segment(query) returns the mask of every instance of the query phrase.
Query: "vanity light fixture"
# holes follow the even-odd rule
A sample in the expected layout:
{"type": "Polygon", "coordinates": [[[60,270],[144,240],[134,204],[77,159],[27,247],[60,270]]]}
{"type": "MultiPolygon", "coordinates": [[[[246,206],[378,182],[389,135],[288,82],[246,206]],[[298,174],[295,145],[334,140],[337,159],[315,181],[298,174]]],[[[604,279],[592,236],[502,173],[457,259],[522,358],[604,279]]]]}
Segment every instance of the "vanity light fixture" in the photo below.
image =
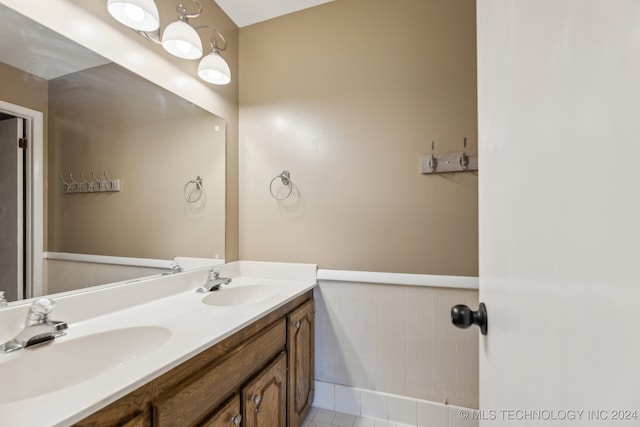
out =
{"type": "Polygon", "coordinates": [[[162,45],[165,50],[175,56],[185,59],[197,59],[202,57],[203,49],[201,40],[195,28],[188,23],[188,19],[198,17],[202,11],[202,6],[198,0],[194,0],[198,5],[198,11],[189,15],[184,4],[180,3],[176,6],[179,16],[178,20],[168,25],[163,32],[162,37],[162,45]]]}
{"type": "Polygon", "coordinates": [[[227,46],[224,36],[211,25],[192,26],[189,22],[189,18],[196,18],[202,14],[202,6],[200,0],[192,0],[197,6],[197,11],[189,13],[186,6],[181,2],[176,5],[176,10],[179,15],[178,20],[170,24],[163,30],[161,35],[158,10],[153,0],[108,0],[107,7],[110,14],[119,22],[133,29],[149,40],[162,45],[166,51],[179,58],[192,60],[201,58],[203,54],[203,47],[198,31],[205,28],[212,30],[215,34],[210,40],[212,51],[201,60],[198,67],[198,76],[204,81],[218,85],[228,84],[231,80],[231,73],[228,65],[224,59],[220,56],[220,52],[226,50],[227,46]]]}
{"type": "Polygon", "coordinates": [[[160,26],[159,13],[156,5],[153,0],[109,0],[107,6],[109,13],[119,22],[137,31],[150,32],[158,30],[160,26]]]}
{"type": "Polygon", "coordinates": [[[198,68],[198,74],[200,78],[210,83],[218,85],[225,85],[231,82],[231,74],[229,66],[226,62],[220,55],[220,51],[226,50],[227,44],[222,34],[212,27],[208,27],[218,35],[223,45],[224,46],[218,46],[218,41],[216,37],[212,37],[210,40],[212,51],[201,59],[198,68]]]}

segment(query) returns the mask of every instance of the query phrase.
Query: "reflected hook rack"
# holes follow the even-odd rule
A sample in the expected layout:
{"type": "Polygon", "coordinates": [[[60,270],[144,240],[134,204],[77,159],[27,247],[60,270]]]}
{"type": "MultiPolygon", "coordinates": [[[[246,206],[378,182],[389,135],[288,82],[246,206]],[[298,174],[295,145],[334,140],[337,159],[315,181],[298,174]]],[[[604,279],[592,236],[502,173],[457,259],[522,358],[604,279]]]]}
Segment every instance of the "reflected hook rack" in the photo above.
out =
{"type": "Polygon", "coordinates": [[[92,193],[105,192],[119,192],[121,188],[120,179],[114,179],[110,178],[106,171],[103,171],[104,179],[98,179],[93,171],[91,174],[92,180],[86,180],[84,172],[80,172],[81,180],[77,181],[70,172],[68,175],[70,182],[66,181],[61,173],[59,174],[59,178],[62,185],[61,191],[66,194],[92,193]]]}

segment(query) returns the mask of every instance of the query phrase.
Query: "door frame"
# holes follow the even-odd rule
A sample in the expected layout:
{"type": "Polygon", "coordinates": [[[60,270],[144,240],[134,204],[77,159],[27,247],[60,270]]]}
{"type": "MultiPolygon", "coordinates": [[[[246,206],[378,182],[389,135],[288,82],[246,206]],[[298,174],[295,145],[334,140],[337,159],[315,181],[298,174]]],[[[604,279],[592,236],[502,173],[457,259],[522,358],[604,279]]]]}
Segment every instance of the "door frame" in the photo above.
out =
{"type": "Polygon", "coordinates": [[[26,123],[26,137],[30,144],[26,154],[26,180],[24,184],[27,194],[25,223],[26,237],[25,241],[26,249],[26,271],[25,284],[26,294],[23,298],[32,298],[44,294],[43,256],[44,236],[44,158],[43,154],[44,146],[44,116],[43,112],[38,111],[0,100],[0,112],[24,119],[26,123]]]}

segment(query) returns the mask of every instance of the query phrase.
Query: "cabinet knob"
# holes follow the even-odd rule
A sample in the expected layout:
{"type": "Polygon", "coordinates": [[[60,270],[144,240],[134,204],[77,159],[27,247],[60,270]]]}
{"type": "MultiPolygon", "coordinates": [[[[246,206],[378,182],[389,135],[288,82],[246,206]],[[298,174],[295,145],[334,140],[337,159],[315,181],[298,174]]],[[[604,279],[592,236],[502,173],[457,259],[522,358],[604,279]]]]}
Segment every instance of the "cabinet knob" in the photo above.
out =
{"type": "Polygon", "coordinates": [[[232,417],[230,421],[231,421],[232,425],[238,426],[240,425],[242,420],[242,416],[239,414],[237,415],[232,417]]]}
{"type": "Polygon", "coordinates": [[[251,396],[250,400],[254,402],[255,406],[255,412],[257,412],[259,411],[259,407],[262,397],[259,393],[258,395],[251,396]]]}
{"type": "Polygon", "coordinates": [[[292,325],[296,328],[300,328],[301,324],[301,322],[299,321],[297,321],[292,325]]]}

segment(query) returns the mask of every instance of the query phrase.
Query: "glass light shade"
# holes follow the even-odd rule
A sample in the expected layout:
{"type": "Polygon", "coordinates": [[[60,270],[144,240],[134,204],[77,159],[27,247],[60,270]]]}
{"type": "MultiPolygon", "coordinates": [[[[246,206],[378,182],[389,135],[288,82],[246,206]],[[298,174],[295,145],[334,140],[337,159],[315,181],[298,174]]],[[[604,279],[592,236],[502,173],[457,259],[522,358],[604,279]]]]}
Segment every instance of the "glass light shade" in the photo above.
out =
{"type": "Polygon", "coordinates": [[[166,27],[162,36],[162,45],[164,49],[175,56],[185,59],[197,59],[202,56],[203,50],[201,39],[194,28],[186,22],[176,21],[166,27]]]}
{"type": "Polygon", "coordinates": [[[159,29],[160,24],[159,17],[159,13],[156,5],[153,0],[109,0],[107,6],[108,11],[112,17],[122,24],[139,31],[148,32],[152,32],[159,29]]]}
{"type": "Polygon", "coordinates": [[[226,62],[218,53],[214,51],[202,58],[199,64],[198,71],[198,76],[202,79],[210,83],[218,85],[225,85],[231,82],[231,74],[229,66],[226,62]]]}

